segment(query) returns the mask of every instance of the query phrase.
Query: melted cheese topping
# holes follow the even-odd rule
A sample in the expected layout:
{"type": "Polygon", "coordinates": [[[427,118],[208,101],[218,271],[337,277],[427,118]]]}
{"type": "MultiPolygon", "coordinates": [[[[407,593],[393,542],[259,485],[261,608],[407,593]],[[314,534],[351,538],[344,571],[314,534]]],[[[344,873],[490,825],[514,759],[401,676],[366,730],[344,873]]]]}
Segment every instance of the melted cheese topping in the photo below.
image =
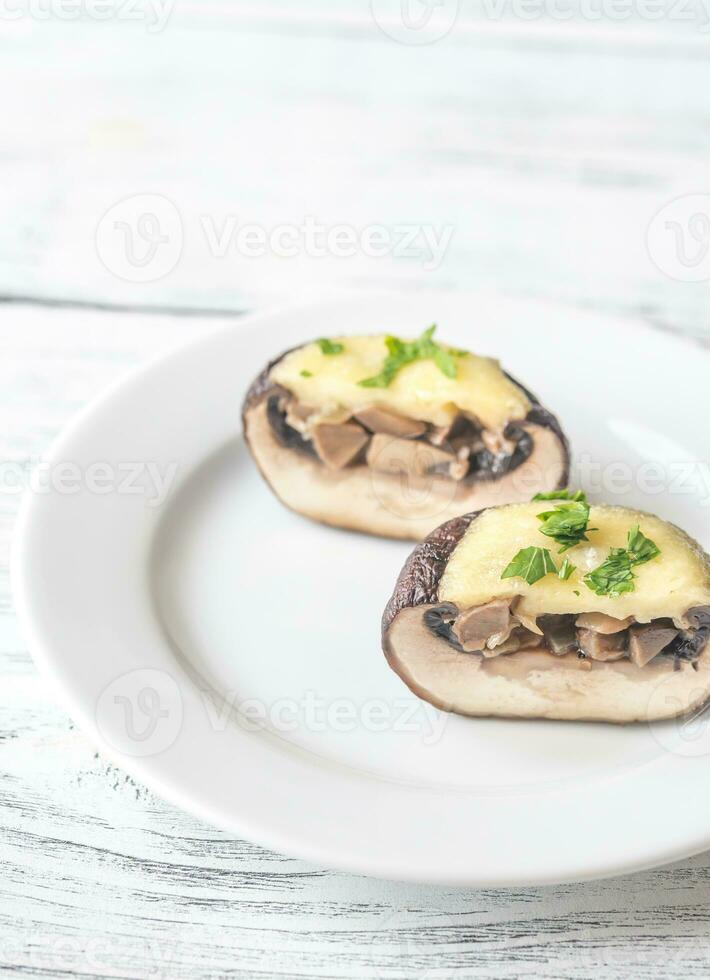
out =
{"type": "Polygon", "coordinates": [[[601,612],[617,618],[633,616],[642,623],[660,617],[680,618],[691,606],[710,604],[710,557],[683,531],[655,516],[621,507],[592,506],[589,525],[599,530],[588,532],[588,540],[559,555],[559,544],[540,533],[536,514],[554,507],[554,502],[535,502],[492,508],[474,520],[452,554],[440,583],[439,600],[455,602],[461,608],[476,606],[498,597],[522,595],[518,611],[525,615],[601,612]],[[615,598],[597,595],[584,584],[583,576],[606,560],[610,547],[626,547],[628,530],[635,524],[659,547],[661,554],[649,562],[635,567],[635,591],[615,598]],[[565,556],[577,568],[566,582],[551,573],[531,586],[522,578],[501,579],[500,575],[518,551],[531,545],[550,549],[558,568],[565,556]]]}
{"type": "Polygon", "coordinates": [[[387,388],[362,388],[357,382],[380,373],[387,353],[383,336],[331,338],[345,345],[345,351],[336,355],[323,355],[317,343],[308,344],[286,355],[271,371],[270,379],[291,391],[299,401],[329,414],[343,408],[354,411],[376,405],[415,419],[445,426],[460,410],[476,416],[484,427],[501,431],[508,421],[525,417],[531,406],[525,394],[505,376],[496,360],[471,354],[455,358],[456,378],[447,378],[431,360],[417,361],[402,368],[387,388]]]}

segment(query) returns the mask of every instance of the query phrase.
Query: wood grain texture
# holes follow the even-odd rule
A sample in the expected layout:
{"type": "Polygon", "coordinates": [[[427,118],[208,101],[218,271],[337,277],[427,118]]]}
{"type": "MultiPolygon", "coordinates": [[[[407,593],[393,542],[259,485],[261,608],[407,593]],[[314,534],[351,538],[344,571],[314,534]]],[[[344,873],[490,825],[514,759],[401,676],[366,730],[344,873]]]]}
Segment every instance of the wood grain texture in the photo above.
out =
{"type": "Polygon", "coordinates": [[[677,282],[659,271],[646,253],[645,233],[652,216],[672,198],[705,189],[710,140],[709,71],[704,3],[667,0],[662,20],[522,20],[506,14],[499,22],[485,15],[485,3],[462,3],[456,27],[439,42],[419,47],[394,42],[374,23],[367,0],[345,0],[337,7],[314,0],[299,6],[281,1],[200,4],[177,0],[163,30],[153,34],[142,21],[1,21],[0,42],[4,88],[22,95],[4,103],[4,152],[0,158],[0,293],[159,306],[234,309],[318,294],[325,284],[444,288],[492,286],[504,291],[638,315],[663,328],[708,336],[704,283],[677,282]],[[300,224],[310,216],[328,228],[421,225],[452,234],[440,263],[429,269],[422,254],[344,257],[308,254],[245,256],[230,241],[230,221],[271,231],[280,224],[300,224]],[[108,271],[97,254],[94,235],[102,217],[115,203],[139,194],[166,196],[180,213],[184,240],[181,261],[163,277],[150,283],[127,282],[108,271]]]}
{"type": "MultiPolygon", "coordinates": [[[[210,978],[444,978],[535,977],[581,980],[598,975],[607,980],[707,977],[710,970],[710,854],[648,873],[600,883],[509,890],[426,888],[334,873],[234,840],[167,805],[102,759],[74,726],[36,672],[14,619],[8,581],[10,536],[18,498],[5,484],[0,507],[0,975],[33,977],[210,978]]],[[[88,312],[6,304],[0,308],[0,386],[4,424],[0,434],[2,460],[35,459],[76,409],[128,367],[227,320],[88,312]]],[[[580,813],[580,837],[589,832],[580,813]]]]}

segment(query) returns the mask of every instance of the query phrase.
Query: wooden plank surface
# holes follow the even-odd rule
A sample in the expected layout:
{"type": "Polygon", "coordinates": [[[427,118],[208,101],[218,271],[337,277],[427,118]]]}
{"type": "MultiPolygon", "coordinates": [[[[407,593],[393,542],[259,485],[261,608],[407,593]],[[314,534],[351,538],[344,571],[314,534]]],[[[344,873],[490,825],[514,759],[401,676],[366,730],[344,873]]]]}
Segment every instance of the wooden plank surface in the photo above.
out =
{"type": "Polygon", "coordinates": [[[4,153],[0,155],[0,293],[161,306],[234,309],[318,293],[324,284],[454,288],[482,286],[640,315],[670,328],[706,334],[706,283],[677,282],[659,270],[647,254],[645,235],[653,215],[673,198],[705,189],[710,141],[710,69],[700,0],[685,7],[697,20],[673,19],[676,0],[668,0],[665,21],[490,20],[477,5],[462,4],[458,25],[437,43],[420,46],[397,43],[379,29],[365,0],[349,0],[338,14],[315,2],[296,15],[293,3],[175,4],[163,30],[153,34],[142,21],[0,21],[0,48],[5,88],[17,94],[4,102],[4,153]],[[227,233],[234,223],[271,231],[282,223],[300,225],[311,216],[326,228],[419,225],[451,234],[442,262],[430,269],[421,255],[309,255],[302,242],[293,256],[242,254],[227,233]],[[182,257],[161,279],[143,283],[125,281],[105,266],[96,250],[97,226],[114,204],[139,195],[166,197],[181,217],[182,257]]]}

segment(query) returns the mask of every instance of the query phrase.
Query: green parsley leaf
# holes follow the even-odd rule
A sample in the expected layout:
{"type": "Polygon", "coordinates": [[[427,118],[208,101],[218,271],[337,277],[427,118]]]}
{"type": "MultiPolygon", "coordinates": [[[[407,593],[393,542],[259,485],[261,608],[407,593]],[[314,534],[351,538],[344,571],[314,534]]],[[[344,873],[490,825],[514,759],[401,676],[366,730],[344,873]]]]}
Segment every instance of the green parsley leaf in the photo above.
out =
{"type": "Polygon", "coordinates": [[[456,379],[456,366],[450,353],[437,346],[432,356],[434,362],[441,372],[447,377],[451,379],[456,379]]]}
{"type": "Polygon", "coordinates": [[[321,338],[316,341],[320,348],[321,353],[327,356],[336,355],[342,353],[345,349],[344,344],[338,342],[334,342],[326,338],[321,338]]]}
{"type": "Polygon", "coordinates": [[[362,380],[358,382],[358,386],[373,388],[387,388],[397,373],[397,369],[387,368],[383,368],[380,374],[362,380]]]}
{"type": "Polygon", "coordinates": [[[565,558],[559,570],[558,575],[559,579],[565,581],[569,579],[574,571],[576,570],[576,566],[575,566],[570,563],[568,558],[565,558]]]}
{"type": "Polygon", "coordinates": [[[588,528],[590,509],[589,505],[586,501],[578,500],[569,500],[562,503],[557,504],[554,510],[544,512],[537,515],[538,519],[543,522],[539,530],[543,535],[553,538],[561,547],[558,553],[562,553],[582,541],[588,540],[586,534],[587,530],[596,530],[588,528]]]}
{"type": "Polygon", "coordinates": [[[561,500],[569,500],[587,502],[586,494],[581,489],[572,493],[568,488],[556,491],[548,492],[541,492],[535,495],[532,499],[533,502],[538,501],[561,500]]]}
{"type": "Polygon", "coordinates": [[[628,531],[627,546],[627,551],[631,558],[633,564],[642,564],[654,558],[661,553],[659,548],[648,538],[640,531],[639,525],[635,525],[628,531]]]}
{"type": "Polygon", "coordinates": [[[582,594],[577,590],[573,590],[573,593],[577,596],[579,597],[582,594]]]}
{"type": "Polygon", "coordinates": [[[300,371],[300,376],[307,378],[313,377],[313,376],[312,372],[304,369],[300,371]]]}
{"type": "Polygon", "coordinates": [[[596,569],[586,575],[584,580],[590,589],[600,595],[607,595],[614,599],[623,593],[633,592],[635,588],[633,567],[647,562],[660,555],[660,549],[640,531],[639,525],[634,525],[629,531],[627,537],[627,548],[611,548],[608,558],[596,569]]]}
{"type": "Polygon", "coordinates": [[[616,599],[623,593],[633,592],[635,588],[634,583],[634,576],[630,557],[625,548],[611,548],[609,555],[603,563],[584,577],[584,581],[590,590],[601,596],[605,595],[616,599]]]}
{"type": "Polygon", "coordinates": [[[390,355],[394,357],[404,356],[405,351],[405,342],[398,338],[391,335],[385,336],[385,344],[390,355]]]}
{"type": "Polygon", "coordinates": [[[450,379],[456,379],[456,366],[451,352],[442,347],[432,339],[437,325],[432,325],[415,341],[405,341],[393,336],[386,336],[385,343],[388,352],[379,374],[359,381],[359,386],[373,388],[387,388],[402,368],[416,361],[425,360],[432,360],[443,374],[450,379]]]}
{"type": "Polygon", "coordinates": [[[528,584],[532,585],[550,572],[557,573],[558,569],[553,560],[548,549],[544,549],[537,547],[529,547],[519,551],[506,568],[501,575],[501,579],[520,577],[526,580],[528,584]]]}

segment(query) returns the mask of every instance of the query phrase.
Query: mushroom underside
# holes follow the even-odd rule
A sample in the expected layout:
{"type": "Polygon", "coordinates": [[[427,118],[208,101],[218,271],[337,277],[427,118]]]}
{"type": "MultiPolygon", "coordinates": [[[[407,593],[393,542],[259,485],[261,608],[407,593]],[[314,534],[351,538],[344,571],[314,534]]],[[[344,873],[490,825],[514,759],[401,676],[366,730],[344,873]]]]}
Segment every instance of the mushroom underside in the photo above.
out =
{"type": "MultiPolygon", "coordinates": [[[[503,503],[524,501],[540,489],[554,489],[565,485],[568,474],[568,454],[565,440],[555,425],[547,424],[544,410],[534,409],[530,416],[518,425],[534,444],[529,456],[514,469],[493,479],[462,481],[434,473],[417,474],[406,467],[398,467],[396,458],[392,466],[376,469],[364,462],[337,469],[330,469],[304,444],[287,445],[277,435],[269,411],[269,392],[261,391],[261,397],[249,400],[244,413],[245,436],[262,474],[280,500],[295,511],[326,524],[396,538],[420,540],[442,523],[467,511],[478,510],[503,503]]],[[[425,452],[435,452],[430,446],[425,452]]]]}
{"type": "Polygon", "coordinates": [[[593,664],[574,653],[555,655],[544,649],[532,649],[490,658],[457,650],[445,638],[433,634],[425,622],[425,613],[438,607],[436,602],[400,608],[384,631],[383,646],[390,665],[414,693],[444,710],[477,717],[537,718],[624,723],[659,720],[681,716],[696,709],[710,699],[710,644],[706,644],[694,662],[678,662],[661,656],[641,668],[629,660],[597,661],[593,664]]]}

